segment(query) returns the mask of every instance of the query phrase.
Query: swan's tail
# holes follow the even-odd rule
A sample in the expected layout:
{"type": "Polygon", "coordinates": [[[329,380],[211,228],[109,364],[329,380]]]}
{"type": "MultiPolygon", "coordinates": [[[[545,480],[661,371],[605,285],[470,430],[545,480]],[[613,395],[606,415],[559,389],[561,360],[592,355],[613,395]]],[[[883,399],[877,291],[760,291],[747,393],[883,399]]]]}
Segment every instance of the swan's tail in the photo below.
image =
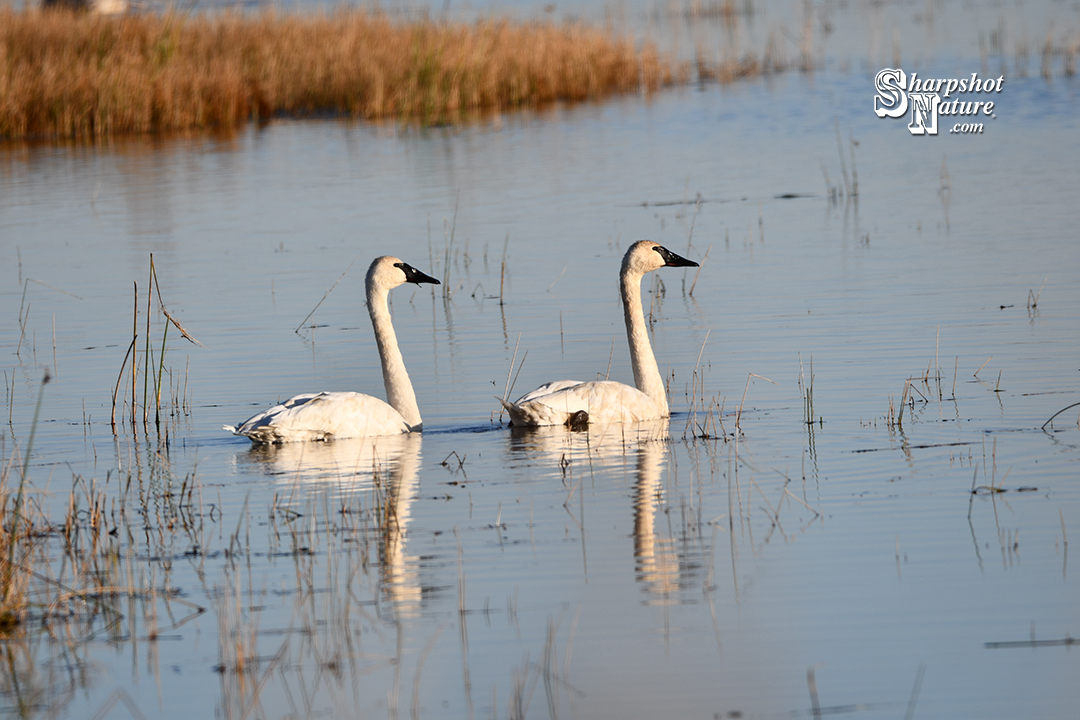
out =
{"type": "Polygon", "coordinates": [[[589,415],[587,411],[564,412],[558,411],[541,402],[522,402],[517,404],[506,401],[501,398],[496,398],[511,417],[511,427],[529,427],[555,425],[564,425],[575,430],[587,429],[589,422],[589,415]]]}
{"type": "Polygon", "coordinates": [[[272,425],[258,426],[246,429],[242,426],[223,425],[222,428],[236,436],[245,437],[252,441],[253,444],[270,444],[282,442],[282,439],[274,433],[272,425]]]}
{"type": "Polygon", "coordinates": [[[511,417],[511,425],[520,427],[528,424],[522,408],[497,396],[496,398],[511,417]]]}

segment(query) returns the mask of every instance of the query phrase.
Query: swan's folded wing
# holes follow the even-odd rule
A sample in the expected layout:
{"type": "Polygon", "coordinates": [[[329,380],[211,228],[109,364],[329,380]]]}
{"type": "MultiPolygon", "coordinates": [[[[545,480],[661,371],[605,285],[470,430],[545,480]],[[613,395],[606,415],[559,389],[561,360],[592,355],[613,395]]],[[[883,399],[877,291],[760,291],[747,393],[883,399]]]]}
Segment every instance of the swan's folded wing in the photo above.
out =
{"type": "Polygon", "coordinates": [[[635,388],[612,381],[581,382],[557,381],[537,389],[512,404],[505,404],[516,426],[565,424],[570,417],[581,412],[587,413],[589,423],[622,423],[656,419],[667,415],[650,397],[635,388]],[[556,388],[548,392],[540,393],[544,388],[556,388]]]}
{"type": "Polygon", "coordinates": [[[380,399],[354,392],[324,392],[298,395],[247,420],[237,428],[225,426],[226,430],[245,436],[258,443],[275,443],[389,435],[411,431],[399,412],[380,399]]]}
{"type": "Polygon", "coordinates": [[[571,380],[561,380],[547,383],[524,395],[517,400],[515,404],[520,404],[531,401],[550,394],[576,386],[584,384],[583,381],[571,380]]]}

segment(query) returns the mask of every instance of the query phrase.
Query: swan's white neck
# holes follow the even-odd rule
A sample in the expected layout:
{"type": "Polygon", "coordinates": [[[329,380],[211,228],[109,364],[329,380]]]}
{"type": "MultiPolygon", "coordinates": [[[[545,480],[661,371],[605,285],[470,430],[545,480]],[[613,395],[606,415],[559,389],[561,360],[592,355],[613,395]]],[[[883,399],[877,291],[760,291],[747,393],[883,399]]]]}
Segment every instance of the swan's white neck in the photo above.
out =
{"type": "Polygon", "coordinates": [[[413,388],[401,355],[388,306],[388,288],[378,286],[374,283],[369,283],[366,289],[367,304],[378,347],[388,404],[399,412],[413,431],[421,430],[422,421],[413,388]]]}
{"type": "Polygon", "coordinates": [[[656,402],[663,410],[664,415],[668,415],[668,406],[664,384],[653,353],[643,313],[641,297],[641,273],[624,266],[620,274],[620,292],[623,306],[633,373],[636,387],[656,402]]]}

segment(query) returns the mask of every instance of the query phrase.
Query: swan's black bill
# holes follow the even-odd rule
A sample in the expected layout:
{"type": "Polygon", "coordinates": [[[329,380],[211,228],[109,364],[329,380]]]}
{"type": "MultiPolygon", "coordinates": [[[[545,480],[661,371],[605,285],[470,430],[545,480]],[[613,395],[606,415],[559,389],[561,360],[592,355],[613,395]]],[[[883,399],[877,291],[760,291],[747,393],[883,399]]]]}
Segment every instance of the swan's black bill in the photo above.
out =
{"type": "Polygon", "coordinates": [[[439,285],[440,281],[420,271],[404,262],[395,263],[395,266],[403,271],[406,277],[406,282],[417,284],[425,283],[439,285]]]}
{"type": "Polygon", "coordinates": [[[662,246],[658,245],[653,248],[664,259],[666,267],[697,267],[698,263],[673,253],[662,246]]]}

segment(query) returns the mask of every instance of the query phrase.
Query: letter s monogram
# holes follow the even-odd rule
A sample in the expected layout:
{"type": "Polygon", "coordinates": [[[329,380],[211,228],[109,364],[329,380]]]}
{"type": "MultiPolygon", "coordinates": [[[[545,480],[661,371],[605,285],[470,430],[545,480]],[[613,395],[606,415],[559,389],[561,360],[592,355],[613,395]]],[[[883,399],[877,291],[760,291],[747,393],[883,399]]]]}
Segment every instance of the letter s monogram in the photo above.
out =
{"type": "Polygon", "coordinates": [[[874,112],[880,118],[888,117],[897,118],[905,115],[908,105],[908,97],[906,92],[907,80],[906,75],[902,69],[885,69],[881,70],[875,77],[875,89],[879,92],[874,98],[874,112]]]}

